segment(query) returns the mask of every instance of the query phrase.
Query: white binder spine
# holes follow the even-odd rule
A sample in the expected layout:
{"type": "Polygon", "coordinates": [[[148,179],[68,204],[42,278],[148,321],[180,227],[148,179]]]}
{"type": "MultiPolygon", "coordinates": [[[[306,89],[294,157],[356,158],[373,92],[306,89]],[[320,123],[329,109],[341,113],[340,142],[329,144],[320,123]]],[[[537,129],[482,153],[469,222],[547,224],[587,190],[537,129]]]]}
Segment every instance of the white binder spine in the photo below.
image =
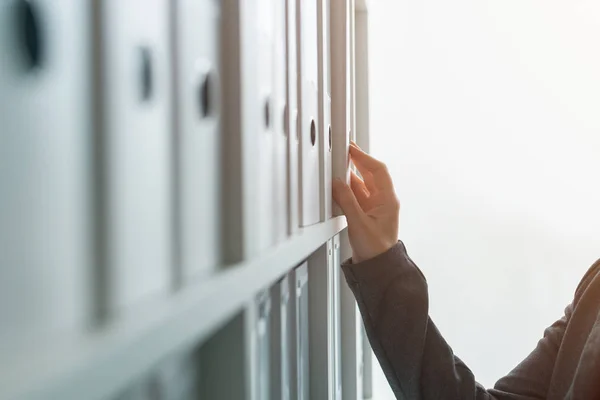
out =
{"type": "Polygon", "coordinates": [[[124,2],[112,0],[102,3],[101,32],[103,43],[103,80],[105,87],[102,100],[104,157],[102,163],[106,178],[105,196],[106,240],[106,308],[110,313],[127,309],[152,296],[167,293],[172,283],[171,265],[172,261],[171,132],[171,67],[169,45],[169,2],[165,0],[140,0],[124,2]]]}

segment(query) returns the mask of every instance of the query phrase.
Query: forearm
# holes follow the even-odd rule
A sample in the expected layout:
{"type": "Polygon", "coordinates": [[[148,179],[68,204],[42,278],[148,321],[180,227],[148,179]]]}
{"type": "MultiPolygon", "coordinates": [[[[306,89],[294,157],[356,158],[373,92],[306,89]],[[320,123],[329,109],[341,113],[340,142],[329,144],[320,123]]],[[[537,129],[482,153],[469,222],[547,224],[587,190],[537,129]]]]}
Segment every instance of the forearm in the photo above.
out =
{"type": "Polygon", "coordinates": [[[343,268],[348,284],[355,296],[365,324],[366,331],[374,351],[393,390],[396,395],[403,394],[408,398],[418,390],[419,376],[426,335],[428,307],[426,279],[415,268],[407,268],[408,262],[403,244],[399,243],[390,250],[373,259],[358,264],[344,263],[343,268]]]}

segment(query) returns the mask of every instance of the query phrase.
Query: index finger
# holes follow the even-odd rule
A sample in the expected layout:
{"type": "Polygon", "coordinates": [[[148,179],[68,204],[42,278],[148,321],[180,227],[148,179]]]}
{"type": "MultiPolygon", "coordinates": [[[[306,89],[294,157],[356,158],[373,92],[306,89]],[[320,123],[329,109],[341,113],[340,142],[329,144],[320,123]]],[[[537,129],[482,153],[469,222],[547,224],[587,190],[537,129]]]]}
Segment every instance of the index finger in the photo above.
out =
{"type": "Polygon", "coordinates": [[[385,168],[385,164],[378,160],[374,158],[365,152],[353,142],[350,143],[349,149],[351,157],[359,161],[369,172],[373,172],[379,169],[385,168]]]}
{"type": "Polygon", "coordinates": [[[373,178],[375,186],[378,190],[385,191],[393,190],[393,183],[386,165],[382,162],[374,158],[363,151],[355,145],[349,146],[351,159],[361,174],[366,176],[368,172],[373,178]]]}

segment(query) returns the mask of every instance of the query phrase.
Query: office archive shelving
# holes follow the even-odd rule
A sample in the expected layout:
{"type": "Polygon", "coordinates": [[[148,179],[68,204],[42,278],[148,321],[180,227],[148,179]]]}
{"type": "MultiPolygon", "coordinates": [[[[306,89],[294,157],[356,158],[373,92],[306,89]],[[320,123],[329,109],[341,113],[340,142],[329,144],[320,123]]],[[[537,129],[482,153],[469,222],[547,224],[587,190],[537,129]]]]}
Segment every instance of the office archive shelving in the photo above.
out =
{"type": "Polygon", "coordinates": [[[360,318],[339,266],[349,254],[345,219],[331,202],[331,178],[349,176],[347,154],[350,137],[368,146],[367,11],[365,2],[350,0],[4,0],[0,5],[0,120],[0,360],[0,399],[104,400],[173,399],[362,399],[362,381],[368,382],[360,318]]]}

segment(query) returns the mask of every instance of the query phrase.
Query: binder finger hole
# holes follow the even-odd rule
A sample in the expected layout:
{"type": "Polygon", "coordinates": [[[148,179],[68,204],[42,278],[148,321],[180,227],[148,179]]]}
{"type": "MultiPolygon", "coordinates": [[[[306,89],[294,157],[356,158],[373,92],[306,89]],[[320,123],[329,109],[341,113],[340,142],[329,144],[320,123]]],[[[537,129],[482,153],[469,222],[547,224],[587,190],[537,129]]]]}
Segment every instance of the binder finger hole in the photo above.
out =
{"type": "Polygon", "coordinates": [[[213,110],[212,101],[212,89],[213,83],[212,74],[208,71],[201,80],[198,94],[199,110],[200,114],[202,118],[207,118],[211,114],[213,110]]]}
{"type": "Polygon", "coordinates": [[[332,130],[331,125],[329,125],[328,130],[328,138],[329,150],[331,153],[332,147],[332,130]]]}
{"type": "Polygon", "coordinates": [[[270,105],[270,101],[268,97],[265,101],[263,113],[264,115],[264,128],[269,129],[271,125],[270,105]]]}
{"type": "Polygon", "coordinates": [[[17,6],[17,22],[18,30],[17,34],[21,43],[20,44],[25,57],[26,68],[30,70],[41,66],[43,62],[44,49],[39,16],[38,12],[32,3],[27,0],[21,0],[17,6]]]}
{"type": "Polygon", "coordinates": [[[140,94],[141,100],[145,102],[150,100],[153,95],[154,84],[153,79],[153,72],[152,59],[150,50],[146,47],[142,47],[140,50],[140,94]]]}
{"type": "Polygon", "coordinates": [[[310,131],[310,137],[312,146],[314,147],[316,143],[316,128],[315,121],[313,120],[311,120],[310,131]]]}

